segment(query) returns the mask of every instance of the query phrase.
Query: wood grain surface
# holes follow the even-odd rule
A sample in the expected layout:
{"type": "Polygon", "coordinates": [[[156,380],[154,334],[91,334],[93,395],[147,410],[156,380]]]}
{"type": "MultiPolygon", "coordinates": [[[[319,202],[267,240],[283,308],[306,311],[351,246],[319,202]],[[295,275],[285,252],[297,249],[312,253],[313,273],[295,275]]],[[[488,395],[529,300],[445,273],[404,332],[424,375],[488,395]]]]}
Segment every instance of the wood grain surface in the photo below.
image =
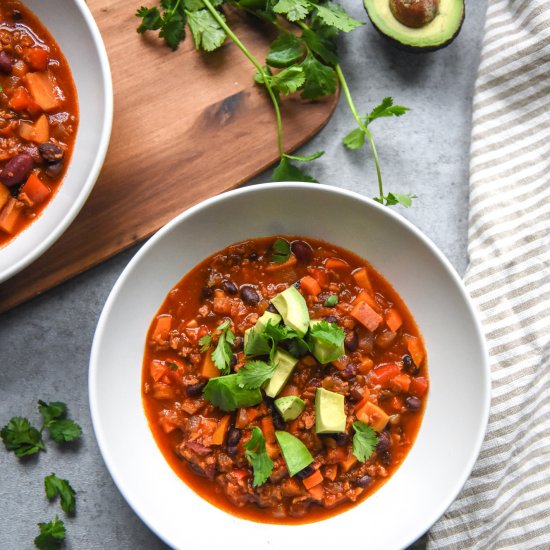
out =
{"type": "MultiPolygon", "coordinates": [[[[206,55],[195,51],[190,37],[173,53],[154,36],[139,36],[135,30],[137,23],[134,13],[143,2],[123,0],[89,0],[88,4],[102,33],[110,60],[114,89],[114,124],[107,158],[94,190],[76,220],[56,243],[31,266],[0,285],[0,312],[5,311],[95,265],[150,235],[179,213],[201,200],[242,184],[277,161],[276,131],[273,110],[266,95],[252,81],[253,67],[233,44],[227,43],[217,52],[206,55]]],[[[304,103],[298,97],[284,98],[282,108],[286,150],[293,150],[308,140],[325,125],[336,106],[337,96],[315,103],[304,103]]],[[[271,38],[270,30],[251,19],[231,13],[229,22],[252,52],[263,60],[271,38]]]]}

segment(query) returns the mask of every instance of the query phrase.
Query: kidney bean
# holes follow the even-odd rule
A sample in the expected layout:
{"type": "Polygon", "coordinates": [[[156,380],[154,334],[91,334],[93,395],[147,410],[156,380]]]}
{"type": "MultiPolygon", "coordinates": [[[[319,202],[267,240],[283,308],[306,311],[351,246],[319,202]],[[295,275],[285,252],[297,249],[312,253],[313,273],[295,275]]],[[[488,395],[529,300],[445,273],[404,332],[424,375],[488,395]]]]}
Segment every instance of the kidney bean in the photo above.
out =
{"type": "Polygon", "coordinates": [[[260,295],[252,286],[248,285],[243,285],[240,289],[240,294],[241,298],[245,304],[249,305],[254,306],[258,304],[260,300],[260,295]]]}
{"type": "Polygon", "coordinates": [[[388,466],[390,465],[391,461],[391,454],[389,451],[385,451],[380,453],[379,454],[379,458],[383,465],[388,466]]]}
{"type": "Polygon", "coordinates": [[[39,150],[40,154],[44,161],[50,164],[55,164],[61,162],[64,156],[64,152],[61,148],[56,145],[52,143],[48,142],[39,145],[39,150]]]}
{"type": "Polygon", "coordinates": [[[207,286],[204,286],[201,290],[201,298],[204,299],[210,298],[213,294],[213,289],[207,286]]]}
{"type": "Polygon", "coordinates": [[[330,323],[337,323],[338,320],[337,317],[336,317],[332,315],[328,315],[323,319],[330,323]]]}
{"type": "Polygon", "coordinates": [[[201,395],[203,390],[206,385],[206,382],[201,382],[199,383],[198,383],[187,386],[186,391],[188,396],[191,397],[195,397],[201,395]]]}
{"type": "Polygon", "coordinates": [[[242,436],[241,430],[240,430],[236,428],[231,428],[228,432],[226,443],[227,447],[236,447],[238,444],[242,436]]]}
{"type": "Polygon", "coordinates": [[[32,157],[27,153],[19,153],[7,162],[0,174],[0,179],[6,186],[11,187],[20,184],[27,179],[33,167],[34,163],[32,157]]]}
{"type": "Polygon", "coordinates": [[[354,481],[353,484],[356,486],[364,488],[368,487],[372,482],[373,480],[370,475],[365,475],[360,478],[359,479],[354,481]]]}
{"type": "Polygon", "coordinates": [[[13,63],[13,59],[3,50],[1,51],[0,52],[0,72],[4,73],[5,74],[10,74],[12,70],[13,63]]]}
{"type": "Polygon", "coordinates": [[[48,165],[45,171],[45,174],[50,177],[53,178],[57,177],[62,172],[64,164],[63,162],[56,162],[58,163],[48,165]]]}
{"type": "Polygon", "coordinates": [[[411,374],[416,374],[419,370],[418,366],[415,364],[410,354],[405,354],[402,358],[403,365],[403,369],[411,374]]]}
{"type": "Polygon", "coordinates": [[[350,391],[350,397],[354,402],[358,402],[362,400],[364,396],[363,392],[362,391],[359,386],[353,386],[350,391]]]}
{"type": "Polygon", "coordinates": [[[420,410],[422,404],[421,400],[417,397],[413,396],[410,396],[405,399],[405,405],[408,410],[414,412],[420,410]]]}
{"type": "Polygon", "coordinates": [[[344,342],[344,345],[347,350],[351,352],[356,351],[357,347],[358,349],[359,339],[358,334],[354,329],[346,334],[344,342]]]}
{"type": "Polygon", "coordinates": [[[312,260],[313,256],[313,251],[310,245],[304,241],[300,240],[296,240],[291,243],[291,251],[296,257],[298,261],[304,263],[308,263],[312,260]]]}
{"type": "Polygon", "coordinates": [[[386,452],[390,449],[391,445],[391,437],[389,433],[385,431],[384,431],[378,434],[378,442],[376,446],[376,450],[380,453],[386,452]]]}
{"type": "Polygon", "coordinates": [[[222,283],[222,287],[225,292],[231,295],[236,295],[238,292],[238,287],[233,282],[228,280],[224,280],[222,283]]]}

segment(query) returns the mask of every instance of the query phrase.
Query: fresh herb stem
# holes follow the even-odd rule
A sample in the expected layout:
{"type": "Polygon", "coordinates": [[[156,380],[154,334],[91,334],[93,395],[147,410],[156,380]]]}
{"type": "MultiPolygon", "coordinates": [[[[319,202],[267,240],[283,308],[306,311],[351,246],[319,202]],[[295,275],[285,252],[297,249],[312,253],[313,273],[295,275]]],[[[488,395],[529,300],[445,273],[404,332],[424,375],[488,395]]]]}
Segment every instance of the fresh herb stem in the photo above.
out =
{"type": "Polygon", "coordinates": [[[265,85],[273,105],[275,112],[277,128],[277,141],[279,154],[282,159],[284,153],[282,119],[278,99],[273,90],[262,66],[248,49],[234,33],[211,3],[210,0],[203,0],[204,5],[227,35],[250,61],[254,66],[260,75],[265,85]]]}
{"type": "Polygon", "coordinates": [[[339,64],[336,64],[335,68],[341,87],[351,112],[355,119],[359,127],[365,134],[370,144],[377,174],[378,183],[380,198],[383,201],[384,196],[382,178],[380,166],[375,144],[371,133],[359,114],[357,110],[350,92],[347,82],[339,64]]]}

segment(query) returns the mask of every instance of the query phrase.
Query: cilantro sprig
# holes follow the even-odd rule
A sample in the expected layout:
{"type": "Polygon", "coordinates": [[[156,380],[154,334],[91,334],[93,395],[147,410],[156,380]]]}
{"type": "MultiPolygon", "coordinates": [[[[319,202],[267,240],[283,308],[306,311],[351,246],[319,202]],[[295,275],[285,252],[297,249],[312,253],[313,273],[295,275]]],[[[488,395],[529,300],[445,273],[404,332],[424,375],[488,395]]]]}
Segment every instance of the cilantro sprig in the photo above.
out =
{"type": "Polygon", "coordinates": [[[248,389],[251,390],[261,388],[264,383],[272,377],[276,369],[276,365],[272,363],[268,363],[264,361],[257,360],[246,363],[237,373],[237,383],[240,388],[248,389]]]}
{"type": "Polygon", "coordinates": [[[274,242],[272,246],[272,256],[271,261],[275,263],[282,263],[286,262],[289,258],[291,254],[291,247],[289,242],[285,239],[278,237],[274,242]]]}
{"type": "Polygon", "coordinates": [[[28,419],[21,417],[14,417],[0,430],[0,436],[7,450],[12,451],[18,458],[35,454],[46,449],[42,435],[45,429],[53,441],[57,443],[69,442],[79,438],[82,432],[80,425],[67,417],[67,406],[61,402],[55,402],[47,403],[41,400],[38,403],[38,408],[43,420],[40,430],[32,426],[28,419]]]}
{"type": "Polygon", "coordinates": [[[245,450],[245,456],[247,460],[252,467],[254,475],[253,482],[253,486],[256,487],[265,483],[271,474],[274,466],[274,463],[268,455],[266,449],[266,443],[263,433],[259,427],[255,426],[252,430],[252,433],[250,438],[244,446],[245,450]]]}
{"type": "Polygon", "coordinates": [[[355,432],[352,443],[353,449],[353,454],[360,462],[366,462],[373,452],[378,442],[378,438],[374,429],[362,421],[355,421],[352,425],[355,432]]]}
{"type": "Polygon", "coordinates": [[[63,511],[70,515],[75,514],[75,497],[76,493],[68,481],[60,478],[53,473],[50,475],[45,477],[44,481],[46,496],[48,500],[52,500],[58,496],[60,499],[60,504],[63,511]]]}
{"type": "Polygon", "coordinates": [[[284,149],[283,126],[280,108],[281,97],[298,92],[305,100],[313,100],[334,94],[340,85],[357,126],[343,140],[346,147],[359,150],[368,140],[375,165],[379,193],[374,199],[387,206],[399,204],[408,207],[416,195],[384,192],[381,169],[373,137],[368,127],[375,119],[403,115],[409,108],[394,104],[391,98],[386,98],[366,116],[360,116],[339,62],[337,47],[337,34],[350,32],[365,24],[353,18],[337,3],[324,0],[313,2],[309,0],[276,0],[265,3],[240,0],[160,0],[160,7],[141,7],[135,14],[141,20],[137,32],[159,31],[159,35],[174,51],[185,37],[185,26],[189,26],[196,49],[208,52],[220,48],[228,37],[235,44],[254,66],[256,83],[265,88],[274,109],[277,131],[279,161],[272,174],[272,181],[318,181],[298,164],[308,163],[323,155],[323,150],[307,156],[287,154],[284,149]],[[229,26],[223,12],[226,4],[274,25],[278,33],[267,54],[264,64],[255,57],[229,26]]]}
{"type": "MultiPolygon", "coordinates": [[[[230,369],[231,361],[233,354],[231,346],[235,340],[235,336],[231,329],[231,323],[228,319],[217,327],[216,331],[219,335],[218,341],[215,349],[211,355],[214,364],[221,374],[230,374],[230,369]]],[[[201,352],[205,352],[210,348],[212,341],[212,335],[204,335],[199,341],[201,348],[201,352]]]]}

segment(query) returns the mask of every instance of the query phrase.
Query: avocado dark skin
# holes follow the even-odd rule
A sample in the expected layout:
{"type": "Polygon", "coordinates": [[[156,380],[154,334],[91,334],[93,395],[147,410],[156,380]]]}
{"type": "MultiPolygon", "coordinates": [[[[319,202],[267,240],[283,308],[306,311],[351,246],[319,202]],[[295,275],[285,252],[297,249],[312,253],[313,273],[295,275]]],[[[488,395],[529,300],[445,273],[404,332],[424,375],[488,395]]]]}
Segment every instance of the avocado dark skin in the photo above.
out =
{"type": "Polygon", "coordinates": [[[377,0],[363,0],[368,17],[376,30],[393,45],[402,50],[414,53],[423,53],[438,50],[446,47],[451,44],[461,30],[465,15],[465,0],[454,0],[453,9],[461,10],[459,17],[447,17],[450,21],[449,33],[442,41],[432,45],[414,44],[414,34],[407,36],[406,28],[420,29],[432,21],[445,16],[438,11],[439,4],[446,0],[384,0],[390,8],[387,12],[382,14],[377,11],[377,0]],[[379,23],[381,17],[386,18],[392,18],[405,26],[402,37],[396,32],[389,32],[383,29],[379,23]]]}

